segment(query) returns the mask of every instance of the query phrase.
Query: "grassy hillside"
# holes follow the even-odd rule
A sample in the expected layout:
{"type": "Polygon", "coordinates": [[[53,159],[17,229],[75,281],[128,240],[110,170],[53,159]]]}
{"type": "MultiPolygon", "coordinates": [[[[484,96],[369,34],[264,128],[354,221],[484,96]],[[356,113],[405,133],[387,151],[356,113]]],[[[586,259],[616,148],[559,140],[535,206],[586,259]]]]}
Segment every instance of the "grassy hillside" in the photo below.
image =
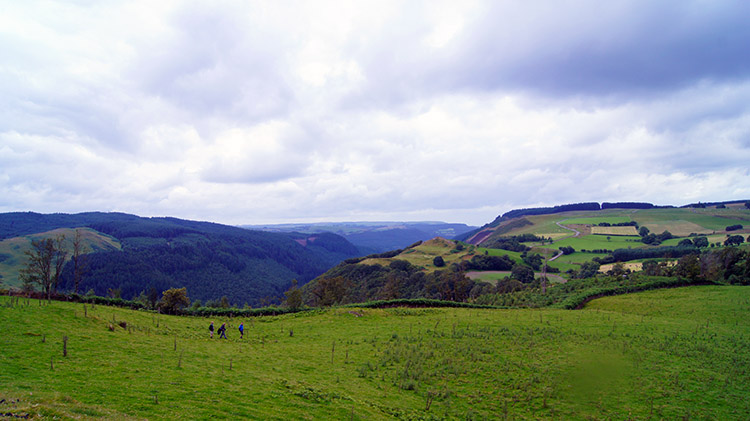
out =
{"type": "Polygon", "coordinates": [[[655,246],[643,244],[640,237],[636,235],[634,227],[597,227],[601,223],[614,224],[635,221],[639,226],[648,228],[652,233],[661,233],[667,231],[680,238],[664,241],[663,246],[676,245],[681,239],[693,234],[705,235],[711,243],[722,243],[727,235],[726,226],[743,225],[745,229],[731,232],[746,237],[750,232],[750,211],[741,205],[732,205],[725,208],[708,207],[704,208],[607,209],[598,211],[574,211],[543,215],[522,216],[524,223],[519,225],[516,220],[503,221],[496,227],[487,228],[480,245],[492,242],[495,238],[526,234],[530,234],[553,239],[552,244],[526,243],[526,245],[538,247],[537,252],[544,248],[556,250],[560,247],[574,247],[576,253],[558,258],[549,265],[564,271],[574,268],[581,263],[603,255],[580,251],[601,249],[612,250],[620,248],[650,248],[655,246]],[[574,236],[574,230],[581,232],[578,236],[574,236]],[[506,230],[502,227],[513,227],[506,230]]]}
{"type": "MultiPolygon", "coordinates": [[[[72,250],[72,241],[75,237],[75,230],[70,228],[60,228],[51,231],[18,237],[8,238],[0,241],[0,276],[6,288],[11,287],[20,288],[19,271],[26,264],[27,258],[24,252],[31,249],[31,241],[46,238],[55,238],[59,235],[64,235],[70,244],[68,248],[72,250]]],[[[80,228],[82,251],[86,253],[101,251],[108,251],[121,250],[121,244],[117,239],[88,228],[80,228]]]]}
{"type": "Polygon", "coordinates": [[[247,319],[213,319],[229,323],[229,340],[208,339],[208,319],[158,315],[101,306],[56,302],[46,305],[24,300],[10,307],[10,297],[0,297],[0,346],[0,412],[5,414],[76,418],[137,418],[376,419],[408,418],[515,419],[746,419],[750,417],[750,327],[745,322],[750,309],[750,288],[709,286],[662,290],[594,300],[583,310],[380,309],[335,308],[282,316],[247,319]],[[235,328],[244,321],[247,336],[241,340],[235,328]],[[63,336],[67,337],[67,357],[62,357],[63,336]]]}

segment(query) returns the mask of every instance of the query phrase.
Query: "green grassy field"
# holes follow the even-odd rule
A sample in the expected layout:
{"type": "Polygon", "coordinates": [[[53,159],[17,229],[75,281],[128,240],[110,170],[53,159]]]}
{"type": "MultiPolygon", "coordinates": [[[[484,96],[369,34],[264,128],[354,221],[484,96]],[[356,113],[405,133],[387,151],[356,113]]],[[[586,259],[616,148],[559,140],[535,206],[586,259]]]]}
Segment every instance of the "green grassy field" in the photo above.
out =
{"type": "Polygon", "coordinates": [[[38,301],[21,299],[19,305],[10,306],[10,297],[0,297],[0,413],[52,418],[128,418],[379,419],[403,418],[412,419],[748,419],[750,415],[750,299],[750,288],[709,286],[662,290],[594,300],[584,310],[376,309],[336,308],[272,317],[218,320],[229,324],[229,340],[208,339],[208,319],[158,315],[109,307],[57,302],[40,306],[38,301]],[[235,328],[243,320],[247,336],[241,341],[235,328]],[[67,336],[67,357],[63,357],[63,336],[67,336]]]}

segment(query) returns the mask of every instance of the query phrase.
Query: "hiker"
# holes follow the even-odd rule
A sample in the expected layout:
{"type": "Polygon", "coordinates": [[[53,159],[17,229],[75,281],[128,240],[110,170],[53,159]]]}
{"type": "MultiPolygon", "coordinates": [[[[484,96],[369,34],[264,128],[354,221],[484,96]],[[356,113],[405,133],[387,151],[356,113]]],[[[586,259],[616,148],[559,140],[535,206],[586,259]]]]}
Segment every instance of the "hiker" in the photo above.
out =
{"type": "Polygon", "coordinates": [[[244,335],[244,326],[242,321],[239,325],[238,329],[240,333],[241,336],[240,339],[243,339],[244,335]]]}
{"type": "Polygon", "coordinates": [[[213,338],[214,330],[214,325],[213,320],[210,324],[209,329],[210,334],[210,338],[213,338]]]}
{"type": "Polygon", "coordinates": [[[220,336],[220,338],[228,339],[225,334],[226,328],[226,324],[224,323],[222,323],[217,332],[220,336]]]}

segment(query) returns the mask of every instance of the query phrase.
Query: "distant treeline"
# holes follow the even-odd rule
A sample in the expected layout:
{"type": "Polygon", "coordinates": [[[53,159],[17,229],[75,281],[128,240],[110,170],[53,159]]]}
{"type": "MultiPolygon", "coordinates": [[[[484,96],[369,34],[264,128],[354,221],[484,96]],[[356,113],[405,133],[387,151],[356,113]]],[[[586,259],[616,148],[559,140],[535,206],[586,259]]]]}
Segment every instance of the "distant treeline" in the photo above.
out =
{"type": "Polygon", "coordinates": [[[717,206],[735,204],[742,204],[744,203],[747,208],[750,208],[750,200],[744,199],[746,200],[737,200],[717,202],[701,202],[693,203],[681,206],[681,208],[705,208],[711,206],[717,206]]]}
{"type": "Polygon", "coordinates": [[[618,209],[616,208],[625,209],[651,209],[655,207],[653,204],[644,202],[604,202],[600,205],[602,210],[607,209],[618,209]]]}
{"type": "Polygon", "coordinates": [[[497,237],[493,238],[488,241],[483,243],[483,246],[489,248],[500,249],[517,252],[522,252],[530,250],[531,248],[521,243],[526,242],[532,242],[551,241],[551,240],[531,234],[521,234],[521,235],[505,237],[497,237]]]}
{"type": "Polygon", "coordinates": [[[599,203],[595,202],[586,202],[584,203],[568,204],[551,207],[529,208],[512,210],[503,214],[500,218],[509,219],[523,216],[538,215],[542,215],[573,211],[597,211],[601,209],[599,203]]]}

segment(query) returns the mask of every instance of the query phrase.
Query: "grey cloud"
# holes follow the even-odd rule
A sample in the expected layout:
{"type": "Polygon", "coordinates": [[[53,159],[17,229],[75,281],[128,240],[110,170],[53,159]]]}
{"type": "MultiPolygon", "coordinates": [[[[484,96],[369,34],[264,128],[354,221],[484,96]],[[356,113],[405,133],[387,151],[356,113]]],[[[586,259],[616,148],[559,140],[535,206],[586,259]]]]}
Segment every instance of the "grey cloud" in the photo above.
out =
{"type": "Polygon", "coordinates": [[[282,48],[278,33],[262,27],[262,18],[254,15],[255,11],[252,6],[246,11],[233,6],[222,8],[203,6],[193,6],[176,10],[169,20],[169,32],[162,38],[144,41],[150,43],[139,50],[141,54],[127,72],[130,76],[139,81],[146,93],[162,97],[190,111],[194,117],[203,118],[207,115],[219,115],[223,118],[243,118],[246,122],[257,121],[287,113],[292,94],[284,80],[286,73],[282,48]]]}
{"type": "Polygon", "coordinates": [[[393,35],[383,34],[384,43],[364,50],[368,55],[363,56],[371,86],[365,95],[358,96],[347,104],[362,103],[366,108],[371,101],[390,105],[415,98],[455,91],[526,93],[543,97],[599,97],[599,101],[627,102],[634,97],[653,97],[703,81],[722,82],[747,80],[750,76],[750,56],[746,53],[750,35],[750,27],[745,20],[750,14],[750,3],[740,2],[619,2],[575,1],[571,2],[533,2],[522,5],[516,2],[491,2],[482,13],[473,14],[461,35],[442,48],[432,51],[420,42],[428,30],[406,25],[409,30],[397,28],[398,42],[393,35]]]}

